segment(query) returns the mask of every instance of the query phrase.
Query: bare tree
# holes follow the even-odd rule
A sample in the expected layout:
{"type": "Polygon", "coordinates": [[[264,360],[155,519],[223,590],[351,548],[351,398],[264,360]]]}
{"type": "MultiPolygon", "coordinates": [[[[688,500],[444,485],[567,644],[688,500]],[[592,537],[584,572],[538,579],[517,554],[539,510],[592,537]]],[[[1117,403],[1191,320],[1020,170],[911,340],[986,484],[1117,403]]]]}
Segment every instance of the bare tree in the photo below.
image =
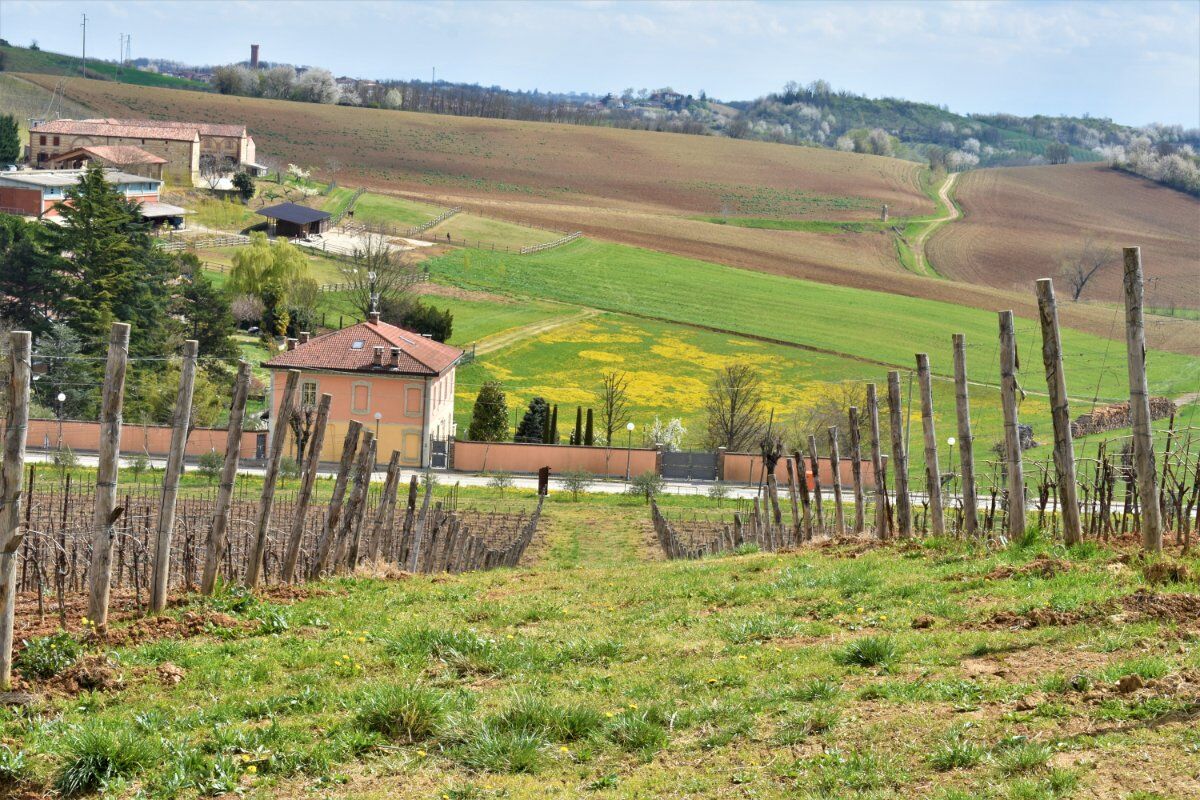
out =
{"type": "Polygon", "coordinates": [[[363,237],[354,252],[354,266],[343,270],[347,280],[347,295],[351,303],[365,318],[372,310],[391,311],[402,309],[411,301],[412,287],[417,281],[418,269],[394,249],[387,237],[372,234],[363,237]]]}
{"type": "Polygon", "coordinates": [[[1101,271],[1120,262],[1120,255],[1117,249],[1110,244],[1096,241],[1093,236],[1086,236],[1078,248],[1067,252],[1062,259],[1059,274],[1065,278],[1071,290],[1073,300],[1078,301],[1089,281],[1101,271]]]}
{"type": "Polygon", "coordinates": [[[234,297],[230,303],[230,310],[236,322],[243,324],[261,321],[265,308],[261,299],[257,295],[243,294],[234,297]]]}
{"type": "Polygon", "coordinates": [[[216,190],[229,171],[225,161],[219,157],[211,154],[203,154],[199,160],[199,170],[201,178],[206,182],[211,190],[216,190]]]}
{"type": "Polygon", "coordinates": [[[706,416],[706,445],[714,449],[723,447],[730,452],[744,452],[757,443],[765,424],[760,376],[752,367],[742,364],[733,364],[725,367],[711,384],[705,406],[706,416]]]}
{"type": "MultiPolygon", "coordinates": [[[[809,435],[817,436],[818,441],[824,441],[829,427],[838,426],[839,448],[848,453],[850,445],[850,433],[848,425],[849,407],[866,408],[866,384],[855,381],[822,384],[813,393],[806,392],[806,400],[797,406],[789,421],[788,430],[789,450],[806,449],[809,435]]],[[[869,421],[863,413],[860,417],[860,440],[866,440],[869,434],[869,421]]]]}
{"type": "Polygon", "coordinates": [[[612,446],[614,433],[627,424],[632,417],[628,395],[628,379],[625,374],[613,371],[603,377],[600,390],[600,421],[606,437],[605,442],[612,446]]]}

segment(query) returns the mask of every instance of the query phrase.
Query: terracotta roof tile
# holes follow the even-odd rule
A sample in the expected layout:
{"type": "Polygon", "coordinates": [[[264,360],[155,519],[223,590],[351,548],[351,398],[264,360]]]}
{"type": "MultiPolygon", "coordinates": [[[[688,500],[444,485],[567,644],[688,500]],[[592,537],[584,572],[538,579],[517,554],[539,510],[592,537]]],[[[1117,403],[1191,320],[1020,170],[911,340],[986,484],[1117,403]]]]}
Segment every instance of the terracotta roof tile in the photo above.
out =
{"type": "Polygon", "coordinates": [[[51,161],[58,161],[66,159],[77,153],[84,152],[118,165],[135,164],[166,164],[168,160],[131,145],[90,145],[77,148],[53,157],[51,161]]]}
{"type": "Polygon", "coordinates": [[[189,141],[197,141],[198,135],[195,127],[185,128],[166,126],[151,122],[119,125],[110,124],[102,120],[74,120],[64,119],[44,123],[32,129],[34,133],[42,134],[46,133],[55,134],[103,136],[126,138],[138,138],[189,141]]]}
{"type": "Polygon", "coordinates": [[[268,368],[288,368],[358,372],[433,375],[440,374],[456,363],[463,353],[460,349],[434,341],[418,334],[386,323],[363,322],[353,326],[317,337],[288,351],[282,353],[263,363],[268,368]],[[373,367],[374,349],[377,345],[385,348],[382,370],[373,367]],[[400,349],[398,365],[392,365],[391,350],[394,346],[400,349]]]}
{"type": "Polygon", "coordinates": [[[179,121],[139,120],[131,120],[108,118],[87,121],[102,122],[115,125],[152,126],[193,129],[202,135],[211,136],[240,137],[246,134],[247,130],[245,125],[179,121]]]}

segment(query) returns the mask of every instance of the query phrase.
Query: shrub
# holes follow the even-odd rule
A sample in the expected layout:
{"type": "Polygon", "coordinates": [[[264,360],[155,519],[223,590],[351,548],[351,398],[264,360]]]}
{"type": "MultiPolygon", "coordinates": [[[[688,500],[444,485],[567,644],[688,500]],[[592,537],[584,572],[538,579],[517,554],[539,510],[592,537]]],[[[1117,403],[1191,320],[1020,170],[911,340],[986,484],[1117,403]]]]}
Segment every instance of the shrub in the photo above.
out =
{"type": "Polygon", "coordinates": [[[856,640],[847,645],[840,655],[839,659],[843,664],[867,667],[889,667],[898,656],[898,648],[891,638],[884,636],[868,636],[856,640]]]}
{"type": "Polygon", "coordinates": [[[279,468],[279,476],[285,479],[294,479],[299,478],[301,471],[300,465],[297,460],[291,457],[284,457],[280,459],[279,468]]]}
{"type": "Polygon", "coordinates": [[[445,716],[445,697],[423,687],[399,686],[387,686],[371,689],[356,717],[357,725],[367,730],[382,734],[392,739],[411,743],[424,740],[432,736],[445,716]]]}
{"type": "Polygon", "coordinates": [[[13,789],[26,778],[29,772],[29,765],[23,750],[13,750],[7,745],[0,745],[0,789],[13,789]]]}
{"type": "Polygon", "coordinates": [[[647,471],[631,479],[628,493],[633,496],[643,497],[647,503],[654,497],[660,494],[663,490],[665,483],[662,477],[653,471],[647,471]]]}
{"type": "Polygon", "coordinates": [[[224,455],[217,453],[214,449],[204,453],[198,459],[198,472],[207,480],[211,483],[218,478],[223,467],[224,461],[224,455]]]}
{"type": "Polygon", "coordinates": [[[144,452],[139,452],[130,458],[128,462],[128,467],[135,477],[135,479],[151,468],[151,463],[149,455],[144,452]]]}
{"type": "Polygon", "coordinates": [[[130,776],[153,761],[156,754],[153,744],[131,728],[123,728],[117,732],[98,727],[88,727],[77,731],[67,738],[62,767],[55,778],[55,787],[60,794],[67,797],[100,790],[111,780],[130,776]]]}
{"type": "Polygon", "coordinates": [[[595,478],[594,474],[582,469],[570,470],[562,473],[560,478],[564,489],[570,493],[573,501],[578,501],[580,496],[595,478]]]}
{"type": "Polygon", "coordinates": [[[728,485],[722,481],[719,480],[712,483],[707,490],[707,494],[709,498],[717,501],[719,507],[728,496],[730,491],[728,485]]]}
{"type": "Polygon", "coordinates": [[[79,465],[78,457],[68,445],[62,445],[55,450],[52,456],[52,464],[63,471],[73,469],[79,465]]]}
{"type": "Polygon", "coordinates": [[[84,651],[82,645],[66,631],[60,631],[54,634],[25,641],[25,646],[14,661],[16,668],[26,677],[48,678],[58,674],[75,664],[84,651]]]}
{"type": "Polygon", "coordinates": [[[488,484],[491,488],[495,489],[502,494],[507,490],[514,486],[514,480],[512,475],[507,472],[498,472],[491,475],[488,484]]]}
{"type": "Polygon", "coordinates": [[[426,470],[422,473],[421,482],[422,490],[429,490],[436,489],[440,482],[436,474],[431,471],[433,470],[426,470]]]}

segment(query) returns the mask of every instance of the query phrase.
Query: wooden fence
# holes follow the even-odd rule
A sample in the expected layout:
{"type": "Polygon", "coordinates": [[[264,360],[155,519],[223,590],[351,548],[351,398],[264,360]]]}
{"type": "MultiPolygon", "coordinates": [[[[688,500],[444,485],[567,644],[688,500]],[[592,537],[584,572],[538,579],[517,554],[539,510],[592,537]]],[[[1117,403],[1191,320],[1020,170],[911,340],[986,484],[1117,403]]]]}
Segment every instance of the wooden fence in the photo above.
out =
{"type": "Polygon", "coordinates": [[[414,237],[427,230],[438,225],[457,214],[461,212],[461,207],[455,206],[444,211],[436,217],[424,223],[408,228],[403,234],[404,237],[414,237]]]}
{"type": "Polygon", "coordinates": [[[576,231],[565,236],[550,242],[540,244],[521,248],[519,254],[532,254],[564,245],[576,240],[583,235],[581,231],[576,231]]]}

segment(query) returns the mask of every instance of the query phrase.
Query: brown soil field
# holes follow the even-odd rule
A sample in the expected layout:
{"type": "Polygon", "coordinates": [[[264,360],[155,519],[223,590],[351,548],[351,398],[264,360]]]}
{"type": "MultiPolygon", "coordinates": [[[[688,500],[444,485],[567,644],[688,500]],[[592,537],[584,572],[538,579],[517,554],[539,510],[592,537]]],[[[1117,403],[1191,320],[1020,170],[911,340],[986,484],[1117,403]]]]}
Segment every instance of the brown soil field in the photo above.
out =
{"type": "MultiPolygon", "coordinates": [[[[990,310],[1011,308],[1023,317],[1037,314],[1030,283],[1006,261],[990,268],[1008,277],[973,273],[946,260],[976,258],[940,244],[949,232],[993,211],[972,208],[973,183],[993,174],[1048,171],[1060,168],[969,172],[957,188],[968,218],[943,225],[931,238],[933,264],[951,280],[914,275],[901,268],[891,234],[881,232],[832,234],[725,226],[688,218],[718,214],[724,205],[732,215],[825,220],[875,220],[880,203],[888,203],[893,218],[934,212],[934,205],[919,189],[920,165],[895,159],[759,142],[581,126],[483,119],[295,103],[69,79],[64,94],[104,115],[245,122],[254,135],[260,156],[314,168],[317,174],[350,185],[445,205],[459,205],[503,219],[534,223],[561,230],[580,230],[593,237],[737,267],[827,283],[945,301],[990,310]]],[[[1149,329],[1150,346],[1200,355],[1200,322],[1164,318],[1149,329]]],[[[1099,335],[1112,335],[1112,308],[1073,303],[1061,309],[1064,324],[1099,335]]],[[[1156,237],[1196,241],[1173,212],[1154,229],[1156,237]]],[[[986,229],[996,248],[1017,246],[1009,224],[986,229]]],[[[1052,194],[1041,217],[1073,220],[1075,210],[1054,208],[1052,194]]],[[[1057,235],[1065,241],[1079,241],[1078,229],[1065,222],[1057,235]]],[[[27,80],[52,90],[58,78],[26,74],[27,80]]],[[[1122,227],[1144,243],[1136,217],[1125,221],[1122,227]]],[[[1030,259],[1029,274],[1045,276],[1044,260],[1030,259]]],[[[1002,213],[1012,215],[1026,204],[1018,195],[1002,213]]],[[[1114,187],[1137,181],[1113,173],[1114,187]]],[[[1149,275],[1160,275],[1147,250],[1149,275]]],[[[1107,228],[1117,226],[1119,214],[1109,214],[1107,228]]],[[[1145,187],[1166,197],[1178,193],[1145,187]]]]}
{"type": "MultiPolygon", "coordinates": [[[[1200,200],[1096,163],[1057,166],[989,169],[964,173],[958,180],[956,195],[965,217],[934,232],[929,247],[930,259],[940,273],[957,280],[1003,288],[1028,288],[1036,278],[1055,275],[1065,257],[1080,250],[1085,236],[1117,248],[1128,245],[1140,245],[1148,282],[1147,297],[1149,306],[1200,308],[1200,200]]],[[[1085,289],[1083,299],[1116,302],[1122,299],[1121,268],[1117,264],[1098,273],[1085,289]]],[[[1059,294],[1068,290],[1064,282],[1060,282],[1059,294]]]]}

